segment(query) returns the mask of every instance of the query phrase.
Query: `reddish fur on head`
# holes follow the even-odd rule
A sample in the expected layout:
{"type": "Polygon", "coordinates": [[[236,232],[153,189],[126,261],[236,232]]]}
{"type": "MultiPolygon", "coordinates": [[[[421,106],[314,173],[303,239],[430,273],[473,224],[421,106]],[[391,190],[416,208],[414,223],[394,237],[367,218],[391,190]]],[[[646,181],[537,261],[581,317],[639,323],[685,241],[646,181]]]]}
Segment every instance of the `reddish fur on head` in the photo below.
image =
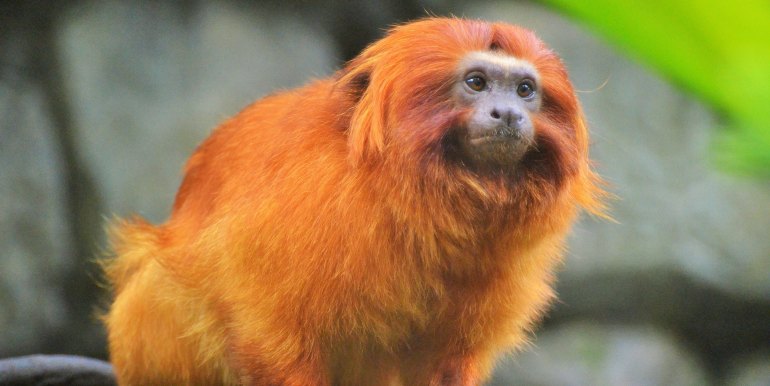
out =
{"type": "Polygon", "coordinates": [[[189,161],[170,219],[158,227],[136,220],[115,225],[112,242],[116,257],[104,264],[117,296],[106,318],[112,359],[121,384],[156,383],[286,385],[474,385],[485,380],[498,353],[519,346],[552,297],[552,271],[562,255],[564,236],[580,208],[601,214],[599,180],[589,166],[587,129],[562,61],[528,30],[508,25],[456,19],[432,18],[396,27],[332,77],[258,101],[220,126],[196,151],[189,161]],[[543,109],[533,117],[536,143],[511,170],[480,171],[468,166],[454,149],[455,129],[468,118],[450,97],[459,61],[469,52],[493,50],[533,63],[542,80],[543,109]]]}

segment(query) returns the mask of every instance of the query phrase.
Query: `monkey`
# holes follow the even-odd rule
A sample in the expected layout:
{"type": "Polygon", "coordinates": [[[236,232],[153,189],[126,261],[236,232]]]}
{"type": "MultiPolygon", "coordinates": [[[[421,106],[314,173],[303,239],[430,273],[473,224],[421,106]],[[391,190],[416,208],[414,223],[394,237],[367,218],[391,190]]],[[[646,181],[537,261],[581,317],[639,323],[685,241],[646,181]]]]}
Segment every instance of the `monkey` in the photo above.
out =
{"type": "Polygon", "coordinates": [[[487,381],[498,356],[525,345],[554,297],[553,278],[565,251],[565,237],[581,211],[604,217],[606,193],[589,157],[589,138],[584,116],[562,60],[532,32],[519,26],[468,19],[432,17],[398,25],[329,77],[260,99],[217,127],[190,156],[168,220],[156,226],[138,217],[115,220],[109,227],[111,256],[102,263],[115,298],[104,316],[112,362],[120,385],[191,384],[312,386],[361,385],[471,386],[487,381]]]}

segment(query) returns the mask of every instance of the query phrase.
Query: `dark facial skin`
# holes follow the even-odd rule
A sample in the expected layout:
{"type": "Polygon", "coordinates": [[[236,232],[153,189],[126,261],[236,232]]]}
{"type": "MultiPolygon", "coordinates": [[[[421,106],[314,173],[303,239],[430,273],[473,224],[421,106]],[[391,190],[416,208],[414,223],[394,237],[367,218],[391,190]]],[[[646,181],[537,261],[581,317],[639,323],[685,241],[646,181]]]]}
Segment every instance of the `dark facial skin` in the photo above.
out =
{"type": "Polygon", "coordinates": [[[493,52],[475,52],[468,55],[461,63],[454,92],[458,107],[467,108],[470,112],[464,126],[459,128],[458,137],[460,151],[464,159],[475,167],[510,170],[514,168],[534,142],[534,129],[532,117],[540,108],[542,98],[538,82],[538,75],[533,66],[529,63],[501,53],[493,52]]]}

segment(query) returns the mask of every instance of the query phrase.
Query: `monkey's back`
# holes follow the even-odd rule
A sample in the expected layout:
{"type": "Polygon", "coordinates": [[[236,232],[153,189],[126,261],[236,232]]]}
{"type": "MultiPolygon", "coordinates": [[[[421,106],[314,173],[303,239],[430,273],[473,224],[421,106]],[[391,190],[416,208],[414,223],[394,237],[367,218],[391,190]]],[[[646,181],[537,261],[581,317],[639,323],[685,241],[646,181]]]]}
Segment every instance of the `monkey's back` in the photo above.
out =
{"type": "MultiPolygon", "coordinates": [[[[105,318],[109,334],[111,358],[122,383],[172,382],[213,384],[235,382],[224,360],[235,345],[249,345],[260,356],[270,356],[304,340],[344,336],[352,340],[385,340],[389,346],[404,340],[415,320],[425,320],[427,312],[415,269],[403,268],[413,263],[396,261],[399,255],[387,246],[396,238],[389,216],[361,176],[351,172],[344,129],[335,124],[341,114],[330,98],[333,82],[326,80],[298,89],[273,95],[254,103],[221,125],[196,150],[185,167],[185,175],[168,222],[155,226],[138,218],[114,222],[111,233],[112,258],[103,264],[115,292],[115,300],[105,318]],[[251,324],[233,327],[233,320],[248,319],[251,324]],[[248,344],[238,341],[242,335],[250,336],[248,344]],[[284,327],[305,324],[294,331],[284,327]]],[[[361,356],[359,365],[365,368],[367,360],[361,356]]]]}

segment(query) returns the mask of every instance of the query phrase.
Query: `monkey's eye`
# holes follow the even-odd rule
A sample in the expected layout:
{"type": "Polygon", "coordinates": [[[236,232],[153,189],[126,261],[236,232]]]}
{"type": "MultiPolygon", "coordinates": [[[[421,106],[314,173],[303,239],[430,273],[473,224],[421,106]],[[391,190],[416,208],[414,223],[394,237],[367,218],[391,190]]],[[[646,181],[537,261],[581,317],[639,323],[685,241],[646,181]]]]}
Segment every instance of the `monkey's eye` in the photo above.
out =
{"type": "Polygon", "coordinates": [[[532,97],[535,93],[535,86],[533,81],[526,79],[519,84],[517,88],[517,94],[521,97],[527,99],[532,97]]]}
{"type": "Polygon", "coordinates": [[[465,79],[465,84],[472,90],[478,92],[483,91],[486,87],[487,84],[485,79],[478,75],[474,75],[465,79]]]}

